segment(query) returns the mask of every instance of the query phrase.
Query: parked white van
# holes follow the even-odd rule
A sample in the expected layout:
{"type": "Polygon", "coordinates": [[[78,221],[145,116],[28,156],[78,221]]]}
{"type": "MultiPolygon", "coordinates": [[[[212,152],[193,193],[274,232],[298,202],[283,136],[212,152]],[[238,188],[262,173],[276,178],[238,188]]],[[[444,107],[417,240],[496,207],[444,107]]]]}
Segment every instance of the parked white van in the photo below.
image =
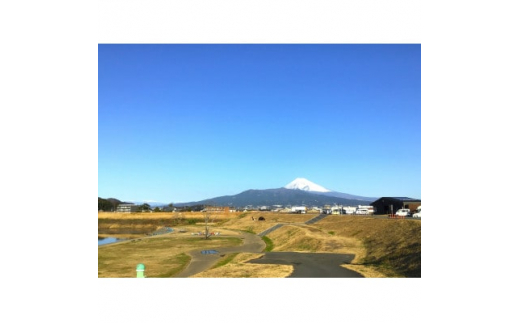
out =
{"type": "Polygon", "coordinates": [[[402,208],[403,209],[399,209],[396,213],[396,216],[410,216],[411,212],[410,213],[410,209],[406,209],[402,208]]]}
{"type": "Polygon", "coordinates": [[[368,211],[368,214],[374,214],[374,207],[369,205],[359,205],[358,204],[357,209],[363,209],[368,211]]]}
{"type": "Polygon", "coordinates": [[[413,214],[413,217],[416,218],[421,218],[421,206],[420,206],[417,208],[417,212],[413,214]]]}
{"type": "Polygon", "coordinates": [[[355,214],[358,215],[368,215],[370,213],[368,209],[359,209],[357,210],[356,210],[355,214]]]}

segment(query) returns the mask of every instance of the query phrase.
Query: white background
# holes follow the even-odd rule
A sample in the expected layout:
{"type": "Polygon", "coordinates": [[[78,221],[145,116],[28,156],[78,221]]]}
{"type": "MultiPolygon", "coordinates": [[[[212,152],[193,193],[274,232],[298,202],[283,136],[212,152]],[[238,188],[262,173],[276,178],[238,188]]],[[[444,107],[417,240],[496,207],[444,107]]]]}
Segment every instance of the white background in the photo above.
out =
{"type": "Polygon", "coordinates": [[[0,64],[2,120],[1,133],[3,154],[1,172],[4,208],[2,214],[2,314],[4,322],[73,322],[232,321],[236,322],[297,321],[429,322],[436,320],[514,321],[519,315],[511,312],[513,298],[504,296],[518,285],[512,261],[517,241],[513,195],[517,183],[516,152],[518,93],[518,51],[515,45],[515,11],[498,1],[491,6],[478,3],[437,2],[429,6],[417,1],[104,1],[97,2],[27,1],[0,5],[0,21],[3,39],[0,64]],[[96,206],[97,188],[97,47],[99,43],[421,43],[422,53],[422,198],[426,215],[422,223],[422,278],[398,279],[97,279],[97,249],[93,241],[97,228],[96,206]]]}

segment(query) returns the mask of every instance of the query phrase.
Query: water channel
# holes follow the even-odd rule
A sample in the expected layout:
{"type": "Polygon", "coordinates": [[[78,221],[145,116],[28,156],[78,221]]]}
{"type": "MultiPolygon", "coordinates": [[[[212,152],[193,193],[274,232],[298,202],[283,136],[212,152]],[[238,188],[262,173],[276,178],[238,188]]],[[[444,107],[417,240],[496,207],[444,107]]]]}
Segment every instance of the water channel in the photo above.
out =
{"type": "Polygon", "coordinates": [[[108,244],[117,242],[125,240],[128,240],[126,239],[120,239],[113,237],[108,237],[102,238],[98,237],[98,246],[108,244]]]}

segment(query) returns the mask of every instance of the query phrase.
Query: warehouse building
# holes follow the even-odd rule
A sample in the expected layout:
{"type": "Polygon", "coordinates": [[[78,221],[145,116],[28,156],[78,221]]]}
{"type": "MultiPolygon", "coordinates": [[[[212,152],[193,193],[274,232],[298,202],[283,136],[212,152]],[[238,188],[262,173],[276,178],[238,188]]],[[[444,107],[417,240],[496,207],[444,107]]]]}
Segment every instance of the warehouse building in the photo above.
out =
{"type": "Polygon", "coordinates": [[[394,213],[401,208],[405,208],[410,209],[411,213],[414,213],[421,204],[421,199],[415,199],[407,197],[382,197],[377,200],[369,204],[374,207],[374,214],[389,214],[394,213]]]}

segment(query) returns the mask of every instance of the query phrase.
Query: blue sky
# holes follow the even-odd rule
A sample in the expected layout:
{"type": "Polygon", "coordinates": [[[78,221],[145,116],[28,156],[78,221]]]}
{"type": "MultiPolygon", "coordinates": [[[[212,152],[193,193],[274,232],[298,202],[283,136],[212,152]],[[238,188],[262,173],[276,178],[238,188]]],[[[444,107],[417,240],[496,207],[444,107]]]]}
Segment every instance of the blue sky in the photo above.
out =
{"type": "Polygon", "coordinates": [[[248,189],[280,188],[297,177],[302,177],[335,191],[371,197],[398,196],[421,198],[421,44],[278,44],[274,45],[234,44],[99,44],[98,49],[98,196],[128,201],[189,202],[224,195],[233,195],[248,189]]]}

